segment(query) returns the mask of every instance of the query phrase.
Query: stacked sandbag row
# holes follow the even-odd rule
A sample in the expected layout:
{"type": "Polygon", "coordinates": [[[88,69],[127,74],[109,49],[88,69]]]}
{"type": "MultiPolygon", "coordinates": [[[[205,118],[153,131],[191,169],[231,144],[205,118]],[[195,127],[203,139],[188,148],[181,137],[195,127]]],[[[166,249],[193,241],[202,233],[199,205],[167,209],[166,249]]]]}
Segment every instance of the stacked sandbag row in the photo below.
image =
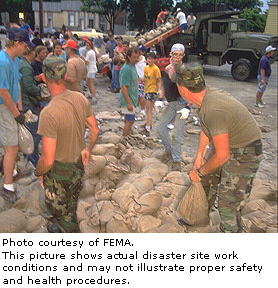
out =
{"type": "MultiPolygon", "coordinates": [[[[176,216],[172,212],[190,183],[189,176],[181,172],[171,171],[169,167],[156,158],[157,154],[152,151],[149,147],[152,139],[143,138],[141,135],[133,135],[129,137],[129,143],[123,141],[121,137],[111,131],[102,137],[102,141],[107,143],[96,144],[92,151],[89,163],[85,169],[85,174],[82,191],[78,203],[77,215],[80,226],[81,232],[133,233],[137,232],[141,233],[152,232],[185,232],[185,227],[179,225],[176,216]],[[130,145],[133,140],[135,145],[130,145]],[[137,143],[142,149],[138,149],[137,143]]],[[[152,146],[156,148],[156,141],[153,140],[152,146]]]]}

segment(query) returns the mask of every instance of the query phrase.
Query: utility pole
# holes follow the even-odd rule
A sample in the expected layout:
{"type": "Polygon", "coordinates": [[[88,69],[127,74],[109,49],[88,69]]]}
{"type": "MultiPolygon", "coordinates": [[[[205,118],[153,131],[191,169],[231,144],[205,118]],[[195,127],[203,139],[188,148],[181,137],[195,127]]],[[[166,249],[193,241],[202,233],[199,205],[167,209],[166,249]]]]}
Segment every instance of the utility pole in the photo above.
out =
{"type": "Polygon", "coordinates": [[[40,28],[39,26],[40,34],[40,38],[42,39],[44,37],[43,32],[43,0],[39,0],[39,22],[40,28]]]}
{"type": "Polygon", "coordinates": [[[216,13],[217,9],[217,0],[214,0],[214,10],[216,13]]]}

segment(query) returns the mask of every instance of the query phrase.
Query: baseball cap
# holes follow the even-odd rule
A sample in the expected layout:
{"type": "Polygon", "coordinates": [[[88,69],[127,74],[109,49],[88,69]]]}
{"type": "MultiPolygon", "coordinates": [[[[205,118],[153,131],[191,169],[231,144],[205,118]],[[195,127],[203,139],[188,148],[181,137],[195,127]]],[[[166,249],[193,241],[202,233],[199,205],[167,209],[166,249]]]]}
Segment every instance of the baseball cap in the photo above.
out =
{"type": "Polygon", "coordinates": [[[177,83],[182,86],[186,87],[189,91],[196,93],[203,91],[205,87],[205,82],[203,72],[203,67],[197,62],[189,62],[187,63],[183,63],[176,68],[176,79],[171,79],[172,81],[177,83]]]}
{"type": "Polygon", "coordinates": [[[47,79],[58,80],[64,78],[67,71],[67,66],[66,62],[63,58],[56,56],[50,56],[52,57],[47,57],[43,62],[43,67],[42,69],[44,74],[47,79]]]}
{"type": "Polygon", "coordinates": [[[272,52],[270,51],[274,51],[277,49],[275,48],[270,45],[271,46],[266,47],[266,51],[265,49],[266,53],[272,52]]]}
{"type": "Polygon", "coordinates": [[[181,11],[181,8],[179,8],[178,7],[177,12],[181,11]]]}
{"type": "Polygon", "coordinates": [[[25,29],[13,27],[7,30],[7,38],[11,39],[9,40],[25,42],[27,44],[31,47],[33,48],[37,47],[31,42],[30,41],[28,31],[25,29]]]}
{"type": "Polygon", "coordinates": [[[102,34],[100,33],[98,33],[98,37],[102,38],[102,34]]]}
{"type": "Polygon", "coordinates": [[[85,41],[88,40],[88,36],[83,36],[83,40],[85,41]]]}
{"type": "Polygon", "coordinates": [[[108,35],[108,37],[113,37],[114,36],[113,33],[109,32],[108,35]]]}
{"type": "Polygon", "coordinates": [[[73,40],[69,40],[65,43],[67,44],[61,47],[65,48],[68,47],[73,49],[78,50],[79,47],[77,42],[73,40]]]}
{"type": "Polygon", "coordinates": [[[139,50],[144,52],[147,53],[147,49],[142,43],[138,48],[139,50]]]}
{"type": "Polygon", "coordinates": [[[185,49],[183,44],[177,43],[175,44],[171,47],[171,52],[178,51],[182,52],[183,54],[185,51],[185,49]]]}
{"type": "Polygon", "coordinates": [[[121,37],[120,35],[115,38],[116,39],[118,39],[123,40],[122,35],[121,37]]]}

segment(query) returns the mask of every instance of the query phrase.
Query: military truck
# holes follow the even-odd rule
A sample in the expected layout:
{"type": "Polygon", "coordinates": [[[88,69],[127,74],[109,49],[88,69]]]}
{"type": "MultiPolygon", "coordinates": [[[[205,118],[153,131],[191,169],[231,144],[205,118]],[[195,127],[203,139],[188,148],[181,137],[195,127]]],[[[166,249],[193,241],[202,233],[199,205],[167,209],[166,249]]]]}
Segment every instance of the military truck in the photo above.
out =
{"type": "MultiPolygon", "coordinates": [[[[148,48],[155,46],[158,56],[156,62],[163,72],[169,61],[169,55],[171,47],[174,43],[182,43],[186,49],[187,61],[191,61],[196,60],[204,64],[219,66],[226,64],[231,64],[231,73],[235,80],[246,81],[253,75],[257,74],[258,67],[260,59],[265,53],[265,49],[269,44],[277,48],[278,44],[278,37],[274,35],[270,35],[259,33],[247,32],[247,20],[238,17],[240,11],[223,11],[219,12],[203,12],[195,14],[197,19],[192,31],[189,33],[181,33],[177,27],[174,28],[143,44],[148,48]]],[[[276,49],[274,57],[271,60],[272,63],[278,60],[276,49]]]]}

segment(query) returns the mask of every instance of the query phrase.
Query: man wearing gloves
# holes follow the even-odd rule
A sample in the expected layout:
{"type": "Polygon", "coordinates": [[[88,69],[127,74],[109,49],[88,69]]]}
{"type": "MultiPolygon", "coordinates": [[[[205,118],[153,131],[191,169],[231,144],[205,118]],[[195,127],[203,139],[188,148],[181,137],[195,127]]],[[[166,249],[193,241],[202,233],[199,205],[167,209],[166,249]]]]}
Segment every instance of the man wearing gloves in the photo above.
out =
{"type": "Polygon", "coordinates": [[[166,67],[164,76],[162,79],[164,89],[155,103],[156,108],[165,106],[163,100],[164,94],[168,103],[165,107],[162,112],[161,119],[157,126],[157,131],[160,136],[165,149],[166,156],[172,156],[173,160],[174,160],[172,169],[177,171],[181,169],[181,150],[182,136],[185,122],[190,112],[190,108],[192,104],[190,104],[181,97],[178,90],[176,84],[171,81],[171,77],[175,72],[176,67],[182,64],[182,60],[184,56],[185,49],[183,45],[179,43],[172,45],[170,54],[173,60],[171,64],[166,67]],[[175,118],[174,124],[174,128],[172,131],[172,143],[168,134],[167,125],[175,118]]]}
{"type": "Polygon", "coordinates": [[[178,89],[182,97],[196,105],[199,109],[199,116],[202,129],[200,135],[198,148],[193,168],[189,175],[193,184],[201,181],[207,196],[209,207],[212,206],[216,198],[216,194],[219,186],[219,193],[218,208],[221,221],[220,228],[222,232],[242,232],[243,228],[240,210],[240,203],[244,200],[248,198],[251,192],[253,180],[259,168],[259,164],[264,157],[262,150],[262,144],[261,140],[262,136],[260,129],[254,118],[247,108],[226,92],[214,88],[206,87],[203,75],[203,67],[198,63],[184,63],[176,69],[176,80],[178,89]],[[208,143],[212,149],[204,159],[208,143]]]}
{"type": "Polygon", "coordinates": [[[0,144],[5,147],[5,154],[3,163],[4,173],[4,187],[0,189],[0,194],[7,202],[14,203],[17,199],[17,198],[13,185],[13,173],[15,165],[15,162],[18,150],[18,127],[17,123],[23,124],[25,121],[25,117],[22,111],[22,106],[20,86],[19,83],[21,75],[19,72],[19,59],[27,48],[28,44],[31,48],[36,46],[30,42],[29,36],[27,30],[19,28],[10,28],[7,32],[7,38],[5,42],[6,48],[0,52],[0,69],[1,73],[0,82],[0,144]]]}

